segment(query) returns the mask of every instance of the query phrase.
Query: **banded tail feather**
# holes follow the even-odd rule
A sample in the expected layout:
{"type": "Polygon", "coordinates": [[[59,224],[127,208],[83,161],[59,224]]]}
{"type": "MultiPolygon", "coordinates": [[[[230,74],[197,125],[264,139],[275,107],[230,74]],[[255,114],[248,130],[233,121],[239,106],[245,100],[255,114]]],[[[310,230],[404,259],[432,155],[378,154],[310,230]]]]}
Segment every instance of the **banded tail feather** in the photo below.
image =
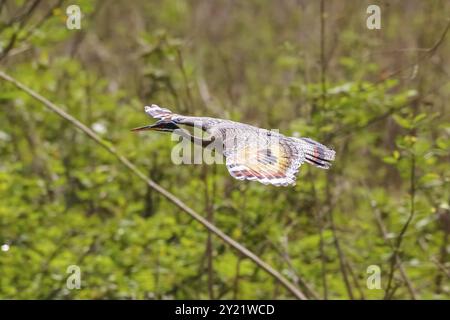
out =
{"type": "Polygon", "coordinates": [[[335,158],[335,151],[323,145],[316,141],[309,138],[298,138],[301,144],[305,154],[305,162],[313,165],[319,168],[325,169],[329,169],[331,167],[331,163],[335,158]]]}

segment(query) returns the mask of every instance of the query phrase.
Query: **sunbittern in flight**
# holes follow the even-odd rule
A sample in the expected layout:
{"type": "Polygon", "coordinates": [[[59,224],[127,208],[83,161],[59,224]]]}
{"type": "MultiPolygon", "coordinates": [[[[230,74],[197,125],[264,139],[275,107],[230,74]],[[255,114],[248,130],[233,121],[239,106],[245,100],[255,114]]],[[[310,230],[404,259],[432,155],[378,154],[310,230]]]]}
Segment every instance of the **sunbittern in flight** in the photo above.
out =
{"type": "Polygon", "coordinates": [[[271,184],[277,186],[295,185],[296,175],[302,163],[306,162],[322,169],[328,169],[335,157],[335,151],[309,138],[288,137],[279,133],[237,122],[215,118],[187,116],[176,114],[167,109],[154,104],[150,107],[146,106],[145,111],[148,115],[159,120],[154,124],[132,129],[134,131],[151,130],[176,133],[188,139],[194,143],[206,147],[213,142],[221,146],[221,152],[225,158],[227,169],[234,178],[241,180],[254,180],[266,184],[271,184]],[[198,138],[181,129],[178,125],[183,125],[200,128],[208,134],[208,138],[198,138]]]}

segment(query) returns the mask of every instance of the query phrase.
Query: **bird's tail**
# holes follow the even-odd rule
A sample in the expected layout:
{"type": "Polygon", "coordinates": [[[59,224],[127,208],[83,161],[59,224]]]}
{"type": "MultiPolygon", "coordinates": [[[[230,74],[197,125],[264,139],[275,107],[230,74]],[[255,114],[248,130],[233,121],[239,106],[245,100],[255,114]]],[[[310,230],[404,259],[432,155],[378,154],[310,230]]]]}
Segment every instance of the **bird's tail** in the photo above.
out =
{"type": "Polygon", "coordinates": [[[305,153],[305,161],[310,164],[323,169],[327,169],[331,167],[331,163],[335,158],[335,151],[309,138],[297,138],[300,142],[305,153]]]}

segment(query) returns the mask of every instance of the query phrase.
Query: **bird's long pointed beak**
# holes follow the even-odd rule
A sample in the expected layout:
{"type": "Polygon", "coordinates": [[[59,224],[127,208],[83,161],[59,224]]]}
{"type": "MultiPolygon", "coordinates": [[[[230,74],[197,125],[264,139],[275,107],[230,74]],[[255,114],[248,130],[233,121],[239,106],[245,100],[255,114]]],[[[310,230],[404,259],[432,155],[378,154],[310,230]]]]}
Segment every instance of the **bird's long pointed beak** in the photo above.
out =
{"type": "Polygon", "coordinates": [[[155,130],[155,125],[145,125],[147,126],[143,126],[131,129],[131,131],[135,132],[136,131],[142,131],[151,130],[155,130]]]}

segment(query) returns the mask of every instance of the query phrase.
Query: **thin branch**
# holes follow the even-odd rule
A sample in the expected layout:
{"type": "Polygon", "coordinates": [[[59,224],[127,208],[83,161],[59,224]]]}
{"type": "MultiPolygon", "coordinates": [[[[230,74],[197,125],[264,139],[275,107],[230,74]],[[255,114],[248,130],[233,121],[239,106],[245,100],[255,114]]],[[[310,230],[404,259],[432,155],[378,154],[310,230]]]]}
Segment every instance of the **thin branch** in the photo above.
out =
{"type": "Polygon", "coordinates": [[[325,142],[332,140],[330,139],[343,138],[353,135],[360,131],[365,129],[377,123],[386,119],[390,116],[406,108],[411,106],[411,104],[418,103],[425,101],[426,98],[434,95],[437,90],[443,87],[447,83],[443,82],[435,86],[427,92],[423,94],[415,96],[411,98],[405,103],[395,107],[389,109],[383,113],[375,116],[368,120],[365,124],[359,125],[346,125],[334,131],[333,134],[329,134],[324,138],[325,142]]]}
{"type": "MultiPolygon", "coordinates": [[[[333,242],[336,250],[338,254],[340,269],[343,277],[344,282],[349,298],[353,300],[354,297],[347,270],[345,263],[345,257],[342,248],[341,248],[337,234],[333,216],[333,212],[331,204],[330,180],[330,176],[328,176],[327,185],[326,184],[327,200],[328,204],[327,208],[328,220],[329,220],[333,237],[333,242]]],[[[325,20],[326,16],[325,9],[325,0],[321,0],[320,3],[320,64],[321,68],[320,72],[321,78],[321,106],[323,110],[326,106],[327,102],[326,73],[326,63],[327,65],[325,54],[325,20]]],[[[323,239],[321,234],[321,245],[323,247],[323,239]]],[[[323,248],[321,247],[321,251],[323,248]]]]}
{"type": "Polygon", "coordinates": [[[330,185],[332,181],[332,175],[327,175],[326,192],[327,205],[326,209],[331,229],[333,238],[333,243],[338,254],[339,263],[340,269],[343,277],[344,283],[350,300],[354,300],[354,296],[353,292],[349,278],[348,271],[346,267],[346,259],[343,251],[340,244],[337,234],[337,229],[334,220],[333,209],[334,205],[331,200],[332,198],[332,194],[330,190],[330,185]]]}
{"type": "Polygon", "coordinates": [[[425,59],[429,58],[435,53],[438,48],[443,42],[450,28],[450,19],[447,19],[447,24],[437,41],[436,41],[432,47],[425,49],[422,48],[420,51],[425,53],[420,56],[419,56],[417,61],[413,63],[408,64],[406,67],[402,67],[389,74],[378,81],[374,83],[374,85],[378,84],[401,73],[405,70],[415,66],[425,59]]]}
{"type": "MultiPolygon", "coordinates": [[[[440,250],[439,259],[432,257],[431,260],[437,267],[445,273],[448,278],[449,274],[447,270],[447,272],[444,271],[446,270],[444,265],[448,259],[448,251],[447,249],[449,241],[450,229],[449,220],[450,216],[446,210],[442,209],[442,212],[438,213],[439,217],[442,223],[443,238],[441,243],[440,250]]],[[[443,274],[439,273],[435,279],[436,289],[436,293],[441,293],[442,289],[443,274]]]]}
{"type": "Polygon", "coordinates": [[[0,61],[9,56],[11,51],[14,49],[15,45],[18,41],[22,42],[27,40],[37,30],[50,18],[51,18],[55,9],[61,6],[64,0],[60,0],[54,4],[38,22],[28,29],[22,37],[19,37],[19,34],[25,29],[26,23],[28,19],[36,8],[40,1],[35,1],[33,5],[27,10],[26,17],[20,21],[17,29],[12,35],[4,49],[0,54],[0,61]]]}
{"type": "MultiPolygon", "coordinates": [[[[27,5],[28,4],[24,4],[20,9],[19,7],[18,11],[22,11],[23,7],[24,9],[22,13],[19,13],[13,17],[7,22],[2,25],[2,28],[0,32],[12,26],[17,23],[18,23],[20,29],[25,26],[26,23],[32,15],[34,10],[36,9],[39,4],[41,0],[34,0],[31,4],[28,8],[25,8],[27,5]]],[[[1,2],[0,6],[4,5],[1,2]]],[[[9,12],[8,15],[10,15],[9,12]]]]}
{"type": "Polygon", "coordinates": [[[328,298],[328,288],[326,263],[327,263],[326,259],[325,248],[325,241],[323,233],[324,233],[324,220],[320,211],[315,214],[316,222],[317,226],[318,224],[319,232],[319,248],[321,264],[321,274],[323,290],[323,295],[325,300],[329,299],[328,298]]]}
{"type": "MultiPolygon", "coordinates": [[[[99,237],[95,235],[92,239],[90,244],[78,258],[76,262],[75,261],[75,265],[82,265],[82,263],[88,255],[89,255],[94,252],[95,252],[95,249],[98,244],[99,237]]],[[[45,296],[44,300],[51,300],[58,296],[64,289],[66,287],[62,286],[58,286],[57,288],[52,290],[49,294],[45,296]]],[[[64,241],[63,244],[65,244],[64,241]]]]}
{"type": "MultiPolygon", "coordinates": [[[[319,248],[321,264],[321,274],[323,290],[323,297],[326,301],[328,298],[328,287],[326,271],[326,264],[325,245],[323,233],[324,232],[325,224],[321,210],[316,210],[313,213],[315,220],[315,222],[319,230],[319,248]]],[[[308,174],[310,181],[313,181],[312,185],[312,189],[314,201],[314,207],[316,208],[318,207],[316,202],[317,196],[314,180],[312,176],[311,172],[309,169],[308,174]]]]}
{"type": "Polygon", "coordinates": [[[435,257],[431,257],[431,261],[448,277],[450,280],[450,271],[437,259],[435,257]]]}
{"type": "MultiPolygon", "coordinates": [[[[373,209],[376,222],[381,232],[383,238],[386,244],[392,248],[394,250],[395,250],[394,246],[391,240],[388,235],[388,231],[382,219],[378,209],[375,205],[372,204],[373,209]]],[[[413,300],[417,300],[417,294],[413,286],[411,281],[407,275],[406,271],[403,266],[401,257],[398,254],[396,258],[396,263],[399,269],[401,276],[406,284],[409,292],[413,300]]]]}
{"type": "MultiPolygon", "coordinates": [[[[409,106],[411,103],[423,100],[424,97],[417,96],[411,99],[404,104],[394,108],[391,108],[385,112],[372,118],[363,125],[353,125],[355,126],[347,125],[342,127],[334,131],[332,135],[325,136],[325,141],[329,141],[331,138],[342,137],[353,134],[357,131],[362,130],[374,124],[387,118],[391,115],[409,106]]],[[[404,71],[404,69],[413,67],[423,60],[432,56],[443,43],[448,32],[450,28],[450,18],[448,22],[441,35],[436,41],[432,47],[420,51],[426,52],[420,56],[416,62],[409,65],[405,68],[401,68],[395,71],[382,79],[371,84],[368,88],[364,88],[364,90],[367,90],[391,78],[404,71]]],[[[441,84],[435,87],[439,88],[443,85],[441,84]]]]}
{"type": "MultiPolygon", "coordinates": [[[[326,103],[326,65],[327,63],[325,57],[325,5],[324,0],[321,0],[320,5],[320,65],[321,69],[320,70],[321,92],[322,105],[322,109],[325,107],[326,103]]],[[[314,106],[312,110],[312,116],[316,112],[314,106]]]]}
{"type": "MultiPolygon", "coordinates": [[[[238,254],[237,260],[235,268],[235,275],[233,283],[233,299],[238,299],[239,291],[239,286],[241,277],[240,273],[241,269],[241,263],[243,259],[243,257],[242,256],[238,254]]],[[[243,231],[246,225],[247,225],[244,220],[245,218],[243,213],[246,211],[247,199],[247,187],[244,187],[241,194],[241,203],[239,207],[242,209],[238,211],[239,217],[239,228],[243,231]]],[[[278,283],[276,283],[276,286],[278,286],[278,283]]]]}
{"type": "Polygon", "coordinates": [[[40,2],[40,0],[35,0],[29,8],[23,13],[13,18],[7,25],[7,27],[9,27],[13,25],[17,22],[18,22],[18,26],[16,30],[14,32],[9,39],[8,43],[2,51],[0,55],[0,60],[1,60],[7,56],[10,50],[12,50],[18,38],[18,36],[22,30],[26,25],[26,23],[36,9],[40,2]]]}
{"type": "Polygon", "coordinates": [[[333,236],[333,240],[336,250],[338,254],[340,268],[347,291],[349,298],[353,301],[354,297],[352,289],[347,271],[346,264],[346,260],[338,238],[337,235],[336,228],[331,208],[328,208],[329,222],[330,220],[331,229],[333,236]]]}
{"type": "Polygon", "coordinates": [[[35,31],[39,29],[46,21],[52,17],[54,10],[62,6],[64,0],[60,0],[54,4],[41,19],[28,30],[23,37],[18,40],[22,41],[26,41],[29,37],[33,35],[35,31]]]}
{"type": "Polygon", "coordinates": [[[269,237],[266,237],[267,240],[271,245],[279,254],[286,263],[290,271],[294,282],[298,287],[299,283],[305,290],[308,294],[308,296],[316,300],[320,300],[319,296],[314,290],[311,285],[308,284],[303,278],[303,277],[298,274],[292,262],[291,258],[289,254],[288,236],[284,235],[281,242],[282,246],[282,249],[278,248],[278,246],[271,241],[269,237]]]}
{"type": "MultiPolygon", "coordinates": [[[[207,220],[211,223],[213,223],[214,214],[214,210],[215,184],[215,174],[213,173],[212,177],[213,183],[211,195],[209,191],[208,180],[208,169],[205,164],[203,167],[203,172],[204,188],[205,210],[207,214],[207,220]]],[[[205,251],[207,260],[208,289],[209,299],[214,299],[214,290],[213,286],[214,282],[213,255],[213,249],[212,236],[211,232],[208,232],[206,243],[206,247],[205,251]]]]}
{"type": "Polygon", "coordinates": [[[385,295],[384,299],[389,299],[393,296],[394,292],[391,292],[391,288],[393,277],[397,263],[402,242],[407,229],[415,214],[415,195],[416,187],[415,182],[416,184],[415,173],[415,155],[412,151],[411,158],[411,162],[410,185],[410,213],[407,220],[402,229],[398,237],[394,248],[394,252],[391,258],[390,268],[387,289],[386,287],[385,295]]]}
{"type": "Polygon", "coordinates": [[[0,0],[0,15],[1,13],[3,8],[6,1],[7,0],[0,0]]]}
{"type": "MultiPolygon", "coordinates": [[[[325,5],[324,0],[321,0],[320,5],[320,62],[321,70],[320,68],[321,92],[321,96],[322,110],[326,105],[326,72],[325,49],[325,5]]],[[[326,271],[326,263],[325,246],[323,233],[325,228],[325,222],[321,211],[316,211],[315,214],[316,222],[319,228],[319,235],[320,239],[319,246],[321,261],[321,271],[323,290],[324,299],[327,300],[328,298],[328,287],[326,271]]],[[[313,185],[314,200],[316,203],[316,192],[314,182],[313,185]]],[[[311,116],[313,116],[315,112],[315,104],[314,104],[311,111],[311,116]]]]}
{"type": "MultiPolygon", "coordinates": [[[[444,265],[434,256],[431,256],[430,254],[429,259],[438,269],[440,271],[446,276],[450,279],[450,270],[444,265]]],[[[429,251],[427,247],[424,243],[422,238],[418,238],[417,242],[421,250],[425,253],[429,253],[429,251]]]]}
{"type": "Polygon", "coordinates": [[[361,287],[358,280],[357,276],[356,276],[352,266],[348,260],[345,260],[345,265],[353,281],[354,286],[359,293],[360,297],[360,300],[365,300],[365,297],[364,292],[361,287]]]}
{"type": "Polygon", "coordinates": [[[178,47],[176,51],[177,54],[177,58],[179,66],[183,79],[183,80],[185,87],[186,95],[188,102],[188,107],[186,111],[189,113],[192,111],[192,108],[194,104],[193,99],[190,88],[190,86],[184,61],[184,59],[180,49],[178,47]]]}
{"type": "Polygon", "coordinates": [[[222,231],[214,225],[209,222],[198,213],[189,207],[177,197],[150,179],[124,156],[118,152],[116,148],[110,143],[104,140],[100,137],[91,129],[69,114],[47,99],[7,74],[0,70],[0,78],[10,83],[44,105],[47,108],[69,122],[74,126],[80,130],[96,143],[110,153],[132,173],[183,211],[190,215],[192,218],[201,224],[208,230],[213,233],[227,244],[252,261],[286,288],[291,293],[297,298],[301,300],[308,300],[303,292],[268,264],[252,252],[239,243],[228,236],[222,231]]]}

